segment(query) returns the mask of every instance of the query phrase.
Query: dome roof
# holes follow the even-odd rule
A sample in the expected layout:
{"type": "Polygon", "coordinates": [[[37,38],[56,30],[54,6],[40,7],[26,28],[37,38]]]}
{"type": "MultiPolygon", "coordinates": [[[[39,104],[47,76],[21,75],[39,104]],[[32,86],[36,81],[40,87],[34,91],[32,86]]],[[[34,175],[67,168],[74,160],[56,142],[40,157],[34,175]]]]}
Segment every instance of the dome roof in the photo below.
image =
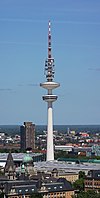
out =
{"type": "Polygon", "coordinates": [[[23,163],[29,163],[33,161],[33,159],[28,153],[24,156],[23,161],[23,163]]]}

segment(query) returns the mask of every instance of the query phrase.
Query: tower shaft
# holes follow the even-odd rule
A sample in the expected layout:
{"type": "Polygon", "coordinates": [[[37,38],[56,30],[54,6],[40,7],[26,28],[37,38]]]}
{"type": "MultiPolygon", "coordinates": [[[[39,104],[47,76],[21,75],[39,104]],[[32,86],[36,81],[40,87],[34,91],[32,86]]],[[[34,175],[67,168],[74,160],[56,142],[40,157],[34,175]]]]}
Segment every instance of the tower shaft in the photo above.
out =
{"type": "Polygon", "coordinates": [[[47,130],[47,154],[46,159],[47,161],[54,160],[54,153],[53,138],[53,115],[52,102],[48,102],[48,115],[47,130]]]}

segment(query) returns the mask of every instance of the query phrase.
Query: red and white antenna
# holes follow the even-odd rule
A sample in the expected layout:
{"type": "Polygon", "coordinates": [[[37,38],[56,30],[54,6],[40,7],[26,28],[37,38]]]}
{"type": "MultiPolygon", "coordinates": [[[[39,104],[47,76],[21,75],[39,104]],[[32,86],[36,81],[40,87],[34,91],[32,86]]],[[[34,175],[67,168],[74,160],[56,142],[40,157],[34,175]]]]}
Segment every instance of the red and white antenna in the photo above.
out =
{"type": "Polygon", "coordinates": [[[51,59],[52,55],[51,57],[51,22],[49,20],[48,27],[48,59],[51,59]]]}
{"type": "Polygon", "coordinates": [[[54,75],[54,58],[52,58],[52,54],[51,39],[51,23],[49,20],[48,27],[48,57],[45,62],[45,74],[48,82],[49,80],[49,82],[52,81],[53,81],[54,75]]]}

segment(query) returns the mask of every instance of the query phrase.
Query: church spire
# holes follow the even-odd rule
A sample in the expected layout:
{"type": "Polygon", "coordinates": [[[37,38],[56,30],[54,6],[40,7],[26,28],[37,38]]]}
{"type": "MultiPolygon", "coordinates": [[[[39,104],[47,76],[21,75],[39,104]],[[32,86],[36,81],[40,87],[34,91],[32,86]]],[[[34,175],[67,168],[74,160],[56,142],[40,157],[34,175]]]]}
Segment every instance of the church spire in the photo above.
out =
{"type": "Polygon", "coordinates": [[[7,159],[4,171],[5,173],[5,175],[7,175],[9,179],[14,179],[15,166],[14,163],[13,158],[11,152],[12,151],[10,151],[7,157],[7,159]]]}

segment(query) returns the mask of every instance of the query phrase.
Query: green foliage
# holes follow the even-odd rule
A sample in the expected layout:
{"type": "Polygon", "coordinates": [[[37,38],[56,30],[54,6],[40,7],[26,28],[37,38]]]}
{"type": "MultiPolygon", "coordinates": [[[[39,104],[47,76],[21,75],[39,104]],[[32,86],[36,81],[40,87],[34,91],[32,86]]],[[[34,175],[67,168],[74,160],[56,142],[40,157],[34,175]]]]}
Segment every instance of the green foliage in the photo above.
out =
{"type": "Polygon", "coordinates": [[[79,194],[71,196],[73,197],[71,198],[100,198],[100,193],[98,193],[93,190],[90,190],[86,192],[80,192],[79,194]]]}
{"type": "Polygon", "coordinates": [[[56,151],[55,154],[55,159],[62,158],[68,158],[69,157],[66,151],[61,151],[63,150],[59,151],[56,151]]]}
{"type": "Polygon", "coordinates": [[[0,153],[8,153],[8,149],[6,148],[1,148],[0,151],[0,153]]]}
{"type": "Polygon", "coordinates": [[[100,160],[100,156],[90,156],[92,157],[88,156],[90,157],[86,156],[80,156],[76,155],[78,156],[71,154],[73,155],[69,155],[66,151],[60,150],[62,151],[58,150],[60,151],[55,151],[55,159],[60,158],[71,158],[79,160],[87,160],[92,159],[90,160],[95,159],[100,160]]]}
{"type": "Polygon", "coordinates": [[[0,172],[0,176],[5,174],[4,173],[4,171],[3,173],[1,169],[0,172]]]}
{"type": "Polygon", "coordinates": [[[84,171],[80,171],[79,174],[79,179],[82,178],[84,179],[85,177],[85,172],[84,171]]]}
{"type": "Polygon", "coordinates": [[[0,198],[4,198],[4,193],[2,191],[0,194],[0,198]]]}
{"type": "Polygon", "coordinates": [[[14,148],[10,149],[5,148],[0,148],[0,153],[9,153],[9,150],[11,150],[12,153],[20,153],[22,151],[19,149],[14,148]]]}
{"type": "Polygon", "coordinates": [[[73,183],[74,190],[75,189],[80,191],[84,191],[84,180],[85,179],[81,178],[77,180],[73,183]]]}

